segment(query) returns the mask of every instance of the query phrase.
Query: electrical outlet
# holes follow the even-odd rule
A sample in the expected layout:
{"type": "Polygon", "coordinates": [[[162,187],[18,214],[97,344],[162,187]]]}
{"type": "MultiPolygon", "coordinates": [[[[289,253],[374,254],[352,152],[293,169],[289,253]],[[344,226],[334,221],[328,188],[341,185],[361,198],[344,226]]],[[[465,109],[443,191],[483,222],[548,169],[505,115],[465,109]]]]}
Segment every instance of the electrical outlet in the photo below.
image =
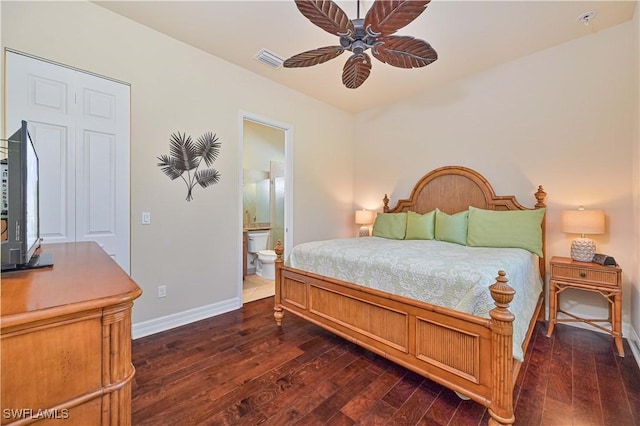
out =
{"type": "Polygon", "coordinates": [[[150,212],[142,212],[141,219],[141,223],[144,225],[150,224],[151,222],[151,217],[150,212]]]}
{"type": "Polygon", "coordinates": [[[163,285],[158,287],[158,298],[161,298],[166,297],[166,285],[163,285]]]}

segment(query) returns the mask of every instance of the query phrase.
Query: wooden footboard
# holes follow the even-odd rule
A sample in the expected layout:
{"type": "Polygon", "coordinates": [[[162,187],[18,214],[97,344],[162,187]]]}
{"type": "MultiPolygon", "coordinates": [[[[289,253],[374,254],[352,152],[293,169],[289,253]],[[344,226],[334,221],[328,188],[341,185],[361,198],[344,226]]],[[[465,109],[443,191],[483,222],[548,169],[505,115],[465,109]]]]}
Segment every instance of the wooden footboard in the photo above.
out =
{"type": "Polygon", "coordinates": [[[513,398],[514,376],[518,369],[513,358],[512,324],[515,316],[507,309],[516,292],[508,285],[504,272],[499,270],[496,283],[489,287],[496,306],[490,313],[491,319],[483,318],[421,302],[285,266],[282,258],[283,246],[277,243],[276,282],[274,316],[278,325],[282,324],[285,311],[289,311],[338,335],[466,396],[487,407],[491,417],[490,424],[507,425],[514,423],[513,398]]]}

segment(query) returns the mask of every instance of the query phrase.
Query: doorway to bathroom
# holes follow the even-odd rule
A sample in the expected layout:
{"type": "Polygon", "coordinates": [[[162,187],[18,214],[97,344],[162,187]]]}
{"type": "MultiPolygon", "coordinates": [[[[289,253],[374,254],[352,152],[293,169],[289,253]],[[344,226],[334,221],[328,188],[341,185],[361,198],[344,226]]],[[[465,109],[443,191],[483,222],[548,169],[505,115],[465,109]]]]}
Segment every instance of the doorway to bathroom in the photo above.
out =
{"type": "Polygon", "coordinates": [[[275,293],[274,272],[275,253],[273,249],[279,239],[287,249],[291,242],[290,224],[292,204],[291,177],[291,149],[292,131],[291,126],[245,112],[241,114],[242,168],[242,221],[242,274],[241,295],[243,303],[271,296],[275,293]]]}

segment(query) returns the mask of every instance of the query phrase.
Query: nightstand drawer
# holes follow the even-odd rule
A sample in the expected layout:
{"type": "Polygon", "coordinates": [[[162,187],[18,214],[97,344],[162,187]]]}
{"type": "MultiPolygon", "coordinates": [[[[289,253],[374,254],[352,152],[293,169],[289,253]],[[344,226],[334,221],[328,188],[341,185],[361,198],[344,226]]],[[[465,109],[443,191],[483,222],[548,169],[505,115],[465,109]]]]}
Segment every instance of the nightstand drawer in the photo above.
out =
{"type": "Polygon", "coordinates": [[[551,274],[554,280],[559,280],[566,279],[574,281],[582,281],[615,287],[618,287],[618,275],[617,270],[605,271],[601,269],[596,270],[587,268],[580,268],[564,266],[552,265],[552,269],[551,274]]]}

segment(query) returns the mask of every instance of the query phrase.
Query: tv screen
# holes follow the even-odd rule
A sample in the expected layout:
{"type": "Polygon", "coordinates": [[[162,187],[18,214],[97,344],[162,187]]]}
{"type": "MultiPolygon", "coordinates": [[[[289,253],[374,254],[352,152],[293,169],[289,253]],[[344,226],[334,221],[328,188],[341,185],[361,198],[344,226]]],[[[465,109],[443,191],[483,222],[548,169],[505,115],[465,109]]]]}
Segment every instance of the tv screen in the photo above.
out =
{"type": "Polygon", "coordinates": [[[27,121],[22,121],[21,126],[7,141],[6,158],[6,173],[3,169],[3,181],[2,206],[7,208],[3,220],[6,224],[6,238],[2,242],[1,257],[2,271],[48,266],[52,263],[50,258],[42,258],[37,252],[40,245],[39,212],[39,162],[35,147],[28,131],[28,125],[27,121]]]}
{"type": "Polygon", "coordinates": [[[26,170],[24,175],[25,179],[25,224],[25,239],[28,257],[32,256],[34,251],[39,245],[40,238],[39,225],[39,163],[35,148],[28,132],[26,132],[27,141],[23,145],[26,149],[26,170]]]}

